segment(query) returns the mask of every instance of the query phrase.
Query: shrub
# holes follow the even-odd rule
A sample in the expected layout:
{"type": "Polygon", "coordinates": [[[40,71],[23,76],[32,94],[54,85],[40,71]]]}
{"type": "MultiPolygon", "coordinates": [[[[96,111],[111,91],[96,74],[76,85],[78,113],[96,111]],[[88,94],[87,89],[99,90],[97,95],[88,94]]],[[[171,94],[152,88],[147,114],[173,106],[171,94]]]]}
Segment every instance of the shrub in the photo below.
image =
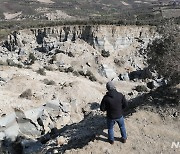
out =
{"type": "Polygon", "coordinates": [[[73,72],[74,70],[75,69],[71,66],[67,68],[66,67],[65,72],[68,73],[69,72],[73,72]]]}
{"type": "Polygon", "coordinates": [[[158,39],[160,38],[155,39],[152,43],[148,45],[147,50],[147,54],[148,62],[152,69],[154,69],[161,75],[170,81],[169,83],[172,84],[178,84],[180,80],[180,69],[179,65],[180,61],[180,46],[179,41],[180,37],[179,36],[180,30],[178,26],[174,24],[170,23],[166,24],[168,25],[161,26],[159,29],[159,32],[162,33],[162,38],[158,39]]]}
{"type": "Polygon", "coordinates": [[[9,66],[17,66],[17,64],[11,59],[7,59],[6,61],[9,66]]]}
{"type": "Polygon", "coordinates": [[[0,77],[0,81],[6,82],[5,81],[4,79],[0,77]]]}
{"type": "Polygon", "coordinates": [[[44,75],[45,77],[46,73],[44,68],[39,68],[39,70],[37,70],[37,73],[41,75],[44,75]]]}
{"type": "Polygon", "coordinates": [[[142,85],[137,85],[139,86],[136,86],[135,90],[138,92],[147,92],[148,91],[146,86],[142,85]]]}
{"type": "Polygon", "coordinates": [[[114,61],[114,62],[116,65],[121,67],[122,66],[126,63],[125,62],[123,59],[119,59],[115,58],[114,61]]]}
{"type": "Polygon", "coordinates": [[[110,56],[110,52],[105,50],[102,50],[101,53],[102,56],[105,57],[109,57],[110,56]]]}
{"type": "Polygon", "coordinates": [[[47,85],[55,85],[56,84],[55,81],[46,79],[44,79],[43,82],[47,85]]]}
{"type": "Polygon", "coordinates": [[[75,57],[73,53],[72,52],[68,52],[68,56],[71,57],[75,57]]]}
{"type": "Polygon", "coordinates": [[[55,60],[56,61],[57,60],[56,55],[53,55],[51,59],[49,61],[50,64],[53,64],[55,60]]]}
{"type": "Polygon", "coordinates": [[[56,55],[53,55],[52,58],[53,61],[56,61],[57,59],[56,55]]]}
{"type": "Polygon", "coordinates": [[[29,54],[29,58],[30,64],[29,62],[30,65],[34,64],[34,63],[36,59],[36,58],[33,53],[31,53],[29,54]]]}
{"type": "Polygon", "coordinates": [[[87,76],[86,75],[83,70],[79,70],[78,73],[83,76],[87,76]]]}
{"type": "Polygon", "coordinates": [[[73,74],[78,77],[80,74],[79,75],[78,71],[73,71],[73,74]]]}
{"type": "Polygon", "coordinates": [[[2,64],[1,63],[0,61],[0,65],[2,65],[15,66],[13,67],[23,68],[23,65],[20,63],[16,63],[11,59],[7,59],[5,63],[4,61],[2,64]]]}
{"type": "Polygon", "coordinates": [[[89,70],[87,70],[85,76],[88,76],[91,81],[97,81],[97,80],[93,73],[89,70]]]}
{"type": "Polygon", "coordinates": [[[32,93],[31,89],[28,89],[22,93],[19,97],[22,98],[31,99],[32,95],[32,93]]]}
{"type": "Polygon", "coordinates": [[[49,64],[53,64],[54,63],[53,59],[50,59],[49,62],[49,64]]]}
{"type": "Polygon", "coordinates": [[[90,76],[94,74],[90,71],[88,69],[86,72],[86,76],[90,76]]]}
{"type": "Polygon", "coordinates": [[[97,80],[96,78],[93,74],[89,76],[89,79],[94,82],[94,81],[98,81],[97,80]]]}
{"type": "Polygon", "coordinates": [[[45,69],[49,71],[53,71],[54,70],[53,67],[49,66],[44,66],[44,70],[45,69]]]}
{"type": "Polygon", "coordinates": [[[1,60],[0,61],[0,65],[7,65],[7,61],[5,62],[1,60]]]}
{"type": "Polygon", "coordinates": [[[23,68],[23,65],[19,63],[15,65],[19,68],[23,68]]]}

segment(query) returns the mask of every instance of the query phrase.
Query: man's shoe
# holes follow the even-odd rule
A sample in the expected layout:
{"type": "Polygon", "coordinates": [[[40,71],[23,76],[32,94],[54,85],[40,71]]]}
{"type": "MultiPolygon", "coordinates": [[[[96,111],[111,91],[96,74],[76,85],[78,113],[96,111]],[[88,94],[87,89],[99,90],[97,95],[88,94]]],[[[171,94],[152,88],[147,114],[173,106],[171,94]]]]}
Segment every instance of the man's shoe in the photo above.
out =
{"type": "Polygon", "coordinates": [[[114,141],[110,140],[109,141],[109,142],[112,146],[114,143],[114,141]]]}
{"type": "Polygon", "coordinates": [[[128,139],[121,138],[122,142],[122,143],[126,143],[126,140],[128,139]]]}

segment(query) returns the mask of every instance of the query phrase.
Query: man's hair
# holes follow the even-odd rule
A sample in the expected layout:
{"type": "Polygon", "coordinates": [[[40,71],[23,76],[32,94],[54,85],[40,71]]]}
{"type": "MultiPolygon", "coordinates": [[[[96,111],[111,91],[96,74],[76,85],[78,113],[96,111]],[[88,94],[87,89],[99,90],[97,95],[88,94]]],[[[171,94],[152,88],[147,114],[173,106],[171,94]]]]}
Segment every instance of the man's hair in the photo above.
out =
{"type": "Polygon", "coordinates": [[[111,90],[116,89],[112,81],[108,81],[110,82],[107,82],[106,87],[108,91],[111,90]]]}

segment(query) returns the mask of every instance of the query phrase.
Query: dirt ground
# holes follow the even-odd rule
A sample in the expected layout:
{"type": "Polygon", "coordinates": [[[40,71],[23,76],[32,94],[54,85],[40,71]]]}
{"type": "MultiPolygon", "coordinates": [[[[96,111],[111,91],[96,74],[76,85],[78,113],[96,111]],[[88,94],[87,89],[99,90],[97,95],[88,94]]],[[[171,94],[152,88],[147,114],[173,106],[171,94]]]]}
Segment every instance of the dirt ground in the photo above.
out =
{"type": "MultiPolygon", "coordinates": [[[[84,77],[77,77],[69,73],[64,73],[57,71],[46,71],[46,76],[40,75],[31,69],[21,69],[14,67],[3,66],[0,70],[1,77],[7,82],[1,82],[0,91],[0,102],[1,116],[4,114],[8,114],[13,111],[13,107],[18,107],[24,110],[27,110],[41,105],[52,99],[54,96],[65,102],[71,99],[76,99],[79,108],[87,106],[87,104],[95,102],[99,104],[102,98],[106,91],[105,86],[106,81],[102,82],[104,83],[93,82],[88,79],[84,77]],[[33,93],[33,96],[31,100],[19,98],[19,96],[25,89],[31,89],[33,93]],[[47,85],[42,82],[45,79],[54,80],[56,84],[51,86],[47,85]],[[64,87],[61,85],[65,85],[64,87]]],[[[97,127],[101,133],[96,134],[96,126],[95,131],[96,136],[90,141],[85,145],[81,147],[68,148],[65,152],[67,154],[106,154],[125,153],[142,154],[146,153],[151,154],[159,153],[172,154],[170,153],[177,154],[180,152],[180,148],[171,148],[172,142],[176,143],[180,141],[180,135],[179,137],[180,129],[180,122],[175,119],[171,117],[167,117],[164,119],[157,113],[152,112],[143,110],[135,110],[137,111],[125,117],[125,121],[128,137],[128,141],[124,144],[120,142],[120,133],[117,123],[115,126],[115,141],[114,145],[109,145],[107,138],[107,130],[104,125],[102,128],[97,127]]],[[[115,82],[117,89],[127,95],[128,92],[132,90],[135,85],[134,82],[119,82],[115,82]]],[[[86,123],[82,124],[84,127],[77,127],[78,131],[82,133],[86,133],[91,125],[91,120],[90,125],[86,123]]],[[[62,146],[52,146],[48,145],[49,148],[53,149],[53,153],[57,153],[59,148],[62,146]]],[[[100,123],[99,119],[93,119],[93,123],[98,125],[100,123]]],[[[81,134],[82,138],[83,141],[83,134],[81,134]]],[[[73,143],[78,141],[72,141],[73,143]]]]}
{"type": "Polygon", "coordinates": [[[163,120],[157,113],[153,113],[148,111],[141,110],[134,113],[130,116],[125,118],[125,122],[128,136],[127,142],[125,144],[120,142],[120,133],[117,123],[115,126],[115,143],[112,145],[108,143],[107,136],[107,129],[104,129],[100,135],[96,137],[93,141],[89,142],[88,145],[87,145],[80,149],[76,149],[69,150],[64,153],[69,154],[92,154],[90,153],[97,154],[116,154],[121,153],[144,154],[146,153],[151,154],[157,154],[161,153],[168,154],[177,154],[180,152],[180,148],[171,148],[172,144],[172,142],[179,142],[180,138],[179,134],[180,132],[179,127],[180,129],[180,122],[169,118],[163,120]]]}

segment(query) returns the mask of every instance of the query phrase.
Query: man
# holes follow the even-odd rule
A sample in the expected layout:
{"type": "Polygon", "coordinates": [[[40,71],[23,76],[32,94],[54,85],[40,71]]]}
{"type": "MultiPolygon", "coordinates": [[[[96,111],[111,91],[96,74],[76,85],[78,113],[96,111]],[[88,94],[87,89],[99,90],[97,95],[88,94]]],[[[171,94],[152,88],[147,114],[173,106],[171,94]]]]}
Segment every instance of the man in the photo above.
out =
{"type": "Polygon", "coordinates": [[[124,110],[127,106],[127,102],[124,95],[116,90],[116,89],[112,81],[111,81],[106,84],[106,87],[108,91],[104,97],[103,98],[100,105],[100,110],[102,111],[106,111],[107,113],[107,119],[108,135],[108,139],[110,144],[113,144],[114,142],[114,132],[113,128],[116,121],[117,122],[120,129],[122,138],[121,138],[123,143],[125,143],[127,138],[126,132],[123,115],[123,108],[124,110]]]}

